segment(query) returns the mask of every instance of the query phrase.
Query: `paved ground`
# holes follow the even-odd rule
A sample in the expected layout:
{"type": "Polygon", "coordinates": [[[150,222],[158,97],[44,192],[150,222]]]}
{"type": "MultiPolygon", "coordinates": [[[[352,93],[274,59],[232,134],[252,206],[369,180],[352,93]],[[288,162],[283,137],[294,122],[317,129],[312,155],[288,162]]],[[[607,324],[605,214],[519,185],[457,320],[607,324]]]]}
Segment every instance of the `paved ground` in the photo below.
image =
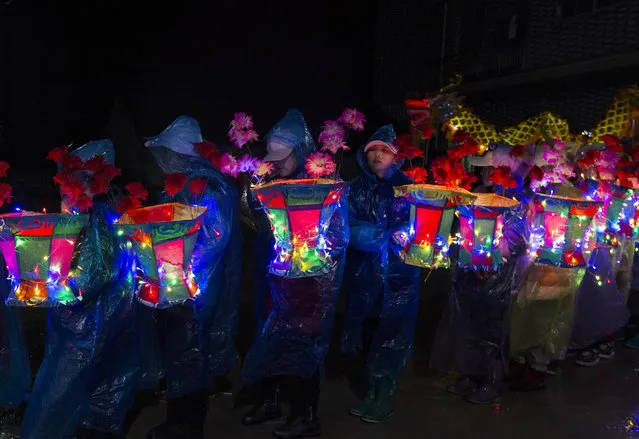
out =
{"type": "MultiPolygon", "coordinates": [[[[558,375],[549,380],[547,391],[528,394],[505,393],[498,409],[490,406],[474,406],[445,391],[446,381],[429,374],[427,368],[430,348],[450,286],[452,270],[435,272],[424,285],[416,334],[414,360],[406,369],[398,387],[396,413],[392,420],[375,426],[367,425],[348,415],[348,408],[357,401],[347,382],[337,374],[338,360],[334,343],[326,364],[329,377],[323,381],[319,413],[324,431],[323,437],[329,439],[433,438],[438,439],[458,438],[577,439],[639,438],[639,426],[632,431],[631,422],[639,422],[639,351],[630,351],[618,346],[618,353],[615,359],[590,368],[578,368],[567,360],[558,375]]],[[[223,397],[212,400],[206,427],[207,438],[226,439],[253,439],[270,437],[271,426],[248,428],[242,426],[239,421],[246,408],[233,411],[234,397],[223,397]]],[[[149,428],[164,420],[164,405],[145,407],[132,423],[127,438],[144,439],[149,428]]],[[[251,322],[250,277],[246,276],[238,347],[244,352],[250,347],[252,333],[251,322]]],[[[44,339],[43,313],[29,311],[30,342],[34,371],[39,363],[44,339]]],[[[343,309],[337,317],[335,334],[339,333],[343,318],[343,309]]],[[[232,374],[237,378],[238,370],[232,374]]]]}
{"type": "MultiPolygon", "coordinates": [[[[505,393],[498,407],[472,405],[444,391],[444,382],[433,377],[419,377],[412,368],[408,368],[398,387],[396,416],[385,424],[367,425],[348,415],[348,408],[357,401],[344,379],[327,380],[323,382],[319,415],[323,426],[323,437],[331,439],[424,438],[519,438],[523,439],[580,438],[606,439],[621,438],[639,438],[639,427],[632,431],[631,422],[639,422],[639,351],[629,351],[619,347],[616,359],[587,369],[575,367],[568,360],[558,375],[549,380],[547,391],[527,394],[505,393]]],[[[269,438],[272,426],[246,428],[239,423],[244,409],[233,411],[233,397],[220,397],[212,400],[206,431],[208,438],[269,438]]],[[[143,439],[148,428],[162,418],[164,406],[146,408],[131,426],[128,438],[143,439]]]]}

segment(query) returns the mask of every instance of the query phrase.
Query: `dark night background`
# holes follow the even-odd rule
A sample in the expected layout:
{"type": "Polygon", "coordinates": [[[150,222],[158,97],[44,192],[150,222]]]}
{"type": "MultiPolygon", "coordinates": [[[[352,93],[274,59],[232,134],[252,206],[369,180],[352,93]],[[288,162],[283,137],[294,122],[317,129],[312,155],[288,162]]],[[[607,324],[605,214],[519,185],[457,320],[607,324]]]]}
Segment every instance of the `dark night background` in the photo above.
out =
{"type": "MultiPolygon", "coordinates": [[[[80,145],[90,140],[108,137],[116,143],[117,163],[124,171],[126,180],[141,180],[147,184],[157,184],[151,157],[142,145],[141,139],[158,133],[180,114],[190,114],[199,120],[205,137],[216,142],[225,142],[228,123],[236,111],[245,111],[253,115],[259,133],[263,135],[292,106],[297,106],[305,115],[314,135],[318,134],[324,119],[335,119],[345,106],[357,107],[366,113],[370,121],[369,130],[385,121],[372,103],[376,11],[373,3],[362,0],[332,0],[328,2],[248,1],[219,2],[198,0],[188,2],[114,1],[40,1],[14,0],[0,5],[2,53],[0,119],[4,124],[1,158],[11,163],[14,169],[40,169],[36,178],[42,186],[50,179],[54,167],[44,159],[51,148],[65,144],[80,145]]],[[[14,184],[15,197],[22,202],[21,189],[14,184]]],[[[365,139],[361,136],[349,139],[354,146],[365,139]]]]}

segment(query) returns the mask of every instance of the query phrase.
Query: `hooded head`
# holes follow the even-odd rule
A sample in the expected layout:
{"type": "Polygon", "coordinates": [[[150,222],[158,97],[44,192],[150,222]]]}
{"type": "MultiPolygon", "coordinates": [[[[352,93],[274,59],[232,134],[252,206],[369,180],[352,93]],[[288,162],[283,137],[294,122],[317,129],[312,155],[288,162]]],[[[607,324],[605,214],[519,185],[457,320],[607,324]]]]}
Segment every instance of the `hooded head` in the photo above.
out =
{"type": "Polygon", "coordinates": [[[176,120],[169,125],[163,132],[156,136],[148,138],[145,144],[151,151],[157,163],[166,174],[179,173],[190,174],[201,167],[205,167],[205,161],[196,150],[194,144],[202,142],[203,140],[200,127],[198,123],[194,118],[187,116],[179,116],[176,120]]]}
{"type": "Polygon", "coordinates": [[[395,131],[390,123],[378,129],[369,140],[366,145],[362,146],[358,151],[358,162],[363,171],[370,177],[376,176],[379,178],[388,179],[394,175],[401,166],[403,161],[397,159],[397,149],[393,142],[396,137],[395,131]]]}
{"type": "Polygon", "coordinates": [[[304,167],[306,158],[316,149],[313,139],[302,114],[298,109],[292,108],[286,114],[268,133],[266,137],[266,146],[268,152],[264,160],[269,162],[273,162],[275,166],[275,170],[279,177],[288,178],[300,173],[304,167]]]}
{"type": "Polygon", "coordinates": [[[115,152],[113,144],[111,140],[105,139],[100,140],[91,141],[81,146],[70,152],[70,154],[75,155],[85,162],[93,158],[101,155],[107,164],[114,165],[115,163],[115,152]]]}
{"type": "Polygon", "coordinates": [[[159,147],[165,147],[177,153],[193,156],[199,156],[194,146],[195,143],[199,143],[203,141],[200,127],[198,123],[194,118],[187,116],[180,116],[175,120],[161,133],[154,137],[147,138],[145,145],[150,148],[159,147]]]}

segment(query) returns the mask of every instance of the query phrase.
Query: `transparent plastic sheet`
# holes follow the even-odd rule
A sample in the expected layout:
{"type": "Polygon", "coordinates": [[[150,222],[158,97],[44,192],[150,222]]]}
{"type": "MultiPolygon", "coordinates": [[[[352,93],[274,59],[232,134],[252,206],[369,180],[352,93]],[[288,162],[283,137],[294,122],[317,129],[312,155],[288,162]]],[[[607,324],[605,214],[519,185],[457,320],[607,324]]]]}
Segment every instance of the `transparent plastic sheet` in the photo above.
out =
{"type": "MultiPolygon", "coordinates": [[[[274,242],[270,224],[260,203],[253,199],[248,190],[247,205],[256,211],[257,238],[255,245],[253,274],[254,278],[254,306],[255,333],[258,337],[270,312],[268,304],[272,302],[267,275],[269,262],[274,258],[274,242]]],[[[270,130],[266,137],[266,142],[274,140],[293,146],[297,163],[297,169],[295,173],[285,179],[297,179],[308,178],[308,174],[305,169],[306,158],[317,149],[303,116],[299,110],[293,108],[270,130]]],[[[272,178],[281,178],[276,175],[272,178]]]]}
{"type": "Polygon", "coordinates": [[[9,284],[7,278],[6,264],[3,259],[0,266],[0,408],[16,408],[21,404],[32,381],[28,350],[23,330],[19,309],[8,307],[4,304],[9,292],[9,284]]]}
{"type": "Polygon", "coordinates": [[[526,225],[526,202],[520,204],[506,211],[503,217],[503,243],[508,248],[504,254],[506,261],[498,270],[480,272],[458,268],[455,274],[451,291],[434,343],[430,363],[432,367],[443,372],[454,371],[467,375],[481,377],[486,380],[496,375],[495,366],[507,356],[506,340],[508,335],[511,304],[516,291],[516,283],[521,275],[521,265],[527,258],[525,257],[529,236],[526,225]]]}
{"type": "Polygon", "coordinates": [[[572,329],[574,309],[574,302],[578,288],[585,273],[585,269],[579,268],[562,268],[544,264],[532,263],[526,272],[522,282],[518,287],[518,296],[512,307],[511,315],[510,352],[511,356],[523,356],[528,358],[533,365],[550,361],[561,359],[567,349],[572,329]]]}
{"type": "Polygon", "coordinates": [[[507,264],[494,271],[479,272],[475,270],[458,267],[455,274],[451,291],[432,349],[430,366],[442,372],[454,371],[467,375],[486,378],[493,375],[494,361],[505,357],[505,343],[507,332],[515,268],[515,264],[507,264]]]}
{"type": "Polygon", "coordinates": [[[336,304],[338,300],[344,268],[345,252],[349,237],[347,205],[343,194],[338,206],[331,218],[327,231],[327,240],[332,243],[332,260],[338,263],[325,275],[299,278],[288,278],[268,274],[268,281],[273,300],[273,307],[262,329],[245,359],[241,386],[246,387],[265,378],[286,375],[309,379],[321,369],[330,344],[336,304]]]}
{"type": "Polygon", "coordinates": [[[629,238],[619,238],[621,243],[617,247],[613,248],[613,267],[612,267],[614,279],[616,279],[616,283],[625,303],[628,302],[633,280],[633,272],[635,252],[635,243],[633,239],[629,238]]]}
{"type": "MultiPolygon", "coordinates": [[[[393,187],[413,183],[399,169],[399,164],[390,170],[386,179],[382,183],[373,175],[367,163],[363,146],[358,151],[358,161],[363,172],[350,183],[348,192],[351,235],[346,265],[346,276],[344,281],[347,303],[346,323],[342,340],[342,352],[351,355],[364,351],[362,333],[364,321],[371,316],[379,320],[368,353],[367,365],[370,382],[385,377],[395,380],[412,353],[419,298],[420,280],[420,268],[404,264],[399,255],[399,248],[392,240],[393,232],[406,229],[408,224],[410,207],[404,198],[395,198],[393,187]]],[[[387,126],[379,130],[371,140],[393,141],[394,132],[387,126]]]]}
{"type": "Polygon", "coordinates": [[[78,265],[83,268],[77,276],[78,285],[83,289],[83,302],[72,307],[59,306],[48,310],[48,333],[44,359],[39,369],[22,425],[21,437],[27,439],[51,439],[75,437],[76,428],[82,423],[91,424],[96,423],[96,428],[107,431],[118,430],[123,426],[114,424],[122,421],[133,393],[120,390],[134,387],[135,368],[138,354],[134,347],[120,348],[119,343],[128,338],[135,344],[135,321],[131,311],[132,291],[128,258],[117,250],[108,207],[103,203],[96,203],[91,213],[84,237],[77,250],[78,265]]]}
{"type": "Polygon", "coordinates": [[[575,306],[575,313],[570,344],[570,349],[584,349],[606,337],[627,323],[629,316],[625,301],[618,288],[613,275],[613,258],[607,248],[596,248],[593,252],[576,297],[575,306]]]}
{"type": "Polygon", "coordinates": [[[631,283],[631,290],[628,301],[627,305],[630,312],[633,317],[639,316],[639,248],[639,243],[635,240],[634,245],[635,247],[634,252],[632,272],[631,283]]]}
{"type": "Polygon", "coordinates": [[[151,150],[158,164],[166,174],[180,173],[189,177],[186,188],[194,178],[206,178],[208,187],[203,194],[194,198],[184,189],[173,197],[162,200],[188,204],[193,203],[208,207],[195,246],[192,261],[195,280],[202,292],[193,305],[178,306],[171,309],[158,311],[158,323],[163,365],[166,373],[168,398],[177,398],[210,388],[213,376],[225,374],[237,360],[237,351],[234,342],[239,308],[240,292],[241,256],[239,198],[235,185],[200,156],[190,156],[175,152],[165,147],[155,147],[151,150]]]}

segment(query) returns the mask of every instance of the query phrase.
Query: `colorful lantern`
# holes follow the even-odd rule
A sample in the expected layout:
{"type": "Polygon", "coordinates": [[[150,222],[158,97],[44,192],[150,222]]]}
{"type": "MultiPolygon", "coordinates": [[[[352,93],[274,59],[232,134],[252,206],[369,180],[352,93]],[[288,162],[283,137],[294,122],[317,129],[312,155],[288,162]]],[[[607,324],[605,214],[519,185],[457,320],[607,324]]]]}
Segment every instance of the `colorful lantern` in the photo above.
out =
{"type": "Polygon", "coordinates": [[[458,206],[471,203],[477,196],[460,188],[450,189],[442,186],[423,184],[415,184],[395,187],[395,197],[403,197],[411,204],[410,215],[410,222],[409,241],[402,253],[403,260],[406,264],[429,268],[449,267],[448,251],[451,240],[450,234],[455,211],[458,206]]]}
{"type": "Polygon", "coordinates": [[[622,236],[627,237],[633,237],[637,228],[636,217],[639,204],[639,199],[635,190],[631,188],[610,184],[601,185],[599,181],[589,179],[582,181],[580,187],[588,199],[604,202],[603,206],[600,212],[595,216],[597,246],[615,246],[619,244],[618,237],[622,236]]]}
{"type": "Polygon", "coordinates": [[[476,198],[472,205],[458,206],[458,215],[460,219],[460,229],[461,239],[460,244],[459,265],[467,267],[489,269],[495,269],[504,263],[500,248],[503,225],[503,214],[508,210],[518,205],[518,201],[494,194],[477,194],[476,198]]]}
{"type": "Polygon", "coordinates": [[[125,236],[127,247],[132,247],[137,261],[136,273],[137,279],[136,294],[139,301],[149,307],[166,308],[183,303],[198,296],[200,292],[192,268],[191,261],[201,223],[201,216],[207,211],[206,207],[190,206],[177,203],[169,203],[150,207],[128,210],[115,225],[118,236],[125,236]]]}
{"type": "Polygon", "coordinates": [[[275,241],[275,258],[270,262],[269,271],[274,274],[291,278],[314,276],[325,272],[334,265],[331,255],[331,243],[327,240],[326,233],[332,216],[339,204],[339,200],[344,190],[344,183],[326,179],[299,179],[297,180],[279,180],[253,188],[252,192],[264,208],[269,219],[275,241]]]}
{"type": "Polygon", "coordinates": [[[12,306],[52,307],[59,305],[73,305],[82,299],[82,293],[75,285],[72,266],[74,251],[81,232],[88,222],[88,215],[50,214],[41,214],[26,212],[0,215],[2,226],[0,230],[0,249],[7,265],[12,291],[5,304],[12,306]]]}
{"type": "Polygon", "coordinates": [[[582,267],[586,265],[582,250],[588,228],[593,219],[604,203],[578,198],[537,194],[534,201],[536,218],[538,226],[533,229],[533,251],[539,263],[563,267],[582,267]]]}

